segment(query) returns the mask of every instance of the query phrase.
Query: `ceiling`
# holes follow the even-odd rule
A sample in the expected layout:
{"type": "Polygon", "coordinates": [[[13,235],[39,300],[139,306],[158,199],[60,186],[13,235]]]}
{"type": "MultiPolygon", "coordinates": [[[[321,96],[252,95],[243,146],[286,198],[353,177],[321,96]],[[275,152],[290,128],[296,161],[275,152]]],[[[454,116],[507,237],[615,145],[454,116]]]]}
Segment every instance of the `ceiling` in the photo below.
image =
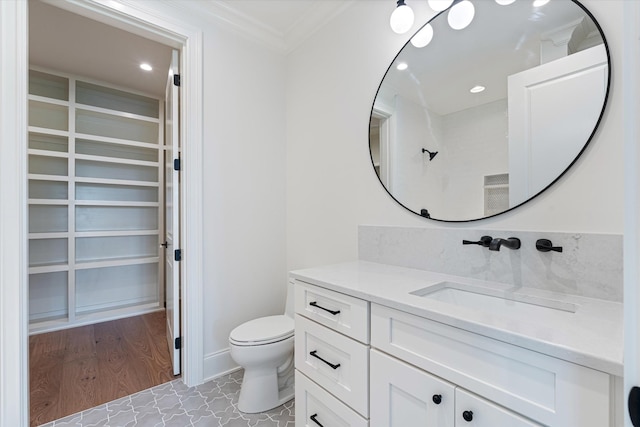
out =
{"type": "MultiPolygon", "coordinates": [[[[171,48],[161,44],[56,7],[52,0],[29,0],[29,60],[32,65],[83,76],[143,92],[158,97],[163,97],[171,53],[171,48]],[[144,72],[139,67],[140,62],[147,62],[155,68],[152,72],[144,72]]],[[[164,0],[166,4],[191,9],[213,21],[284,54],[289,52],[355,0],[192,0],[188,1],[164,0]]]]}

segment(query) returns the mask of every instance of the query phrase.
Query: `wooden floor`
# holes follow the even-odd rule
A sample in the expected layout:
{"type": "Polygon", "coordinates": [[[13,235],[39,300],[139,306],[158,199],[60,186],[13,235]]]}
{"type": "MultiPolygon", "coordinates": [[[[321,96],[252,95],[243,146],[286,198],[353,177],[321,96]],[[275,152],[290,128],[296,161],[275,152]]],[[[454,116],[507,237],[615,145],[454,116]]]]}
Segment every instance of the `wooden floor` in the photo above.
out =
{"type": "Polygon", "coordinates": [[[165,313],[161,311],[144,315],[54,332],[30,336],[30,423],[32,427],[84,410],[174,379],[165,332],[165,313]]]}

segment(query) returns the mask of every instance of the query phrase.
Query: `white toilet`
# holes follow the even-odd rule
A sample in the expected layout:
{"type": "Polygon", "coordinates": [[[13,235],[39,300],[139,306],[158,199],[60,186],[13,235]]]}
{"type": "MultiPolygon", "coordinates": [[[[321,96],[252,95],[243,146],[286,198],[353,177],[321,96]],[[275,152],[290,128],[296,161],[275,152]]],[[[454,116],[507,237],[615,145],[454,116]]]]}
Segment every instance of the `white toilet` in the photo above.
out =
{"type": "Polygon", "coordinates": [[[238,408],[241,412],[250,413],[263,412],[276,407],[294,398],[294,361],[293,357],[294,343],[294,316],[293,299],[294,285],[291,281],[288,285],[286,306],[284,315],[269,316],[256,319],[246,322],[232,330],[229,336],[230,350],[231,357],[236,363],[244,368],[244,376],[239,397],[238,408]]]}

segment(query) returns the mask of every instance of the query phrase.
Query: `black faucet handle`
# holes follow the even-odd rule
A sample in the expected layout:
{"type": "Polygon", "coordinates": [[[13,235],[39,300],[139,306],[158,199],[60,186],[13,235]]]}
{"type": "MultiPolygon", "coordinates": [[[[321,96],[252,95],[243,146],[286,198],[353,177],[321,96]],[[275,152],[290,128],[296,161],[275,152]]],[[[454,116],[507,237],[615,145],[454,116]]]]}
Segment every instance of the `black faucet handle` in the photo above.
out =
{"type": "Polygon", "coordinates": [[[493,240],[491,236],[482,236],[479,241],[475,241],[463,240],[462,243],[464,245],[476,244],[485,247],[489,247],[490,244],[492,240],[493,240]]]}
{"type": "Polygon", "coordinates": [[[536,248],[538,251],[545,252],[553,251],[558,252],[563,252],[563,248],[560,246],[556,246],[554,247],[552,243],[549,239],[538,239],[536,242],[536,248]]]}

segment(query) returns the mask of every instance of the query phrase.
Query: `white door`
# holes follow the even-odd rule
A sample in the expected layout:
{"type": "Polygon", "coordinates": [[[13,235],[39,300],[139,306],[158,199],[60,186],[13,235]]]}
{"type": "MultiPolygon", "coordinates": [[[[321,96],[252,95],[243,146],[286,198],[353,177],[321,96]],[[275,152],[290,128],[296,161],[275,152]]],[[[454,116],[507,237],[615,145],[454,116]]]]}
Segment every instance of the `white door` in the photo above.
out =
{"type": "Polygon", "coordinates": [[[179,64],[178,51],[174,50],[166,89],[165,112],[165,217],[165,296],[166,300],[167,338],[173,366],[174,375],[180,374],[180,262],[180,246],[179,225],[180,215],[179,192],[179,119],[179,87],[175,84],[174,77],[179,75],[178,62],[179,64]]]}
{"type": "Polygon", "coordinates": [[[453,385],[405,363],[392,358],[373,349],[370,353],[370,427],[404,427],[418,425],[416,420],[420,420],[420,425],[426,427],[454,427],[455,389],[453,385]]]}
{"type": "Polygon", "coordinates": [[[508,77],[509,169],[509,205],[513,207],[525,201],[542,190],[551,183],[553,177],[559,176],[580,152],[593,131],[599,117],[606,94],[607,82],[607,55],[603,44],[589,49],[558,59],[508,77]],[[585,126],[567,126],[567,123],[583,123],[585,126]]]}

